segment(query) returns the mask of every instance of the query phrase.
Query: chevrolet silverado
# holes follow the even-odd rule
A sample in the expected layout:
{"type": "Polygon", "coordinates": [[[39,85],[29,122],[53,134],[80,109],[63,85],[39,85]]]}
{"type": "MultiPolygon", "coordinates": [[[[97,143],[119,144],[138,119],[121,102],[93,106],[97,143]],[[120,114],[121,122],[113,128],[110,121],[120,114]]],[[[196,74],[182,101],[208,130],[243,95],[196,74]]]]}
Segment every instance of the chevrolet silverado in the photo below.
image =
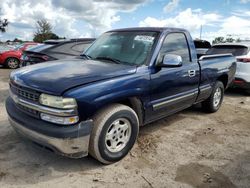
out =
{"type": "Polygon", "coordinates": [[[174,28],[128,28],[109,31],[100,36],[79,58],[63,60],[29,66],[12,72],[10,76],[10,97],[5,101],[10,123],[18,133],[38,144],[62,155],[74,158],[80,158],[89,154],[104,164],[113,163],[122,159],[132,148],[136,140],[139,131],[139,127],[150,123],[187,108],[200,102],[204,110],[208,112],[216,112],[222,104],[224,91],[233,80],[236,69],[236,59],[230,54],[211,55],[201,56],[198,60],[193,40],[187,30],[174,28]]]}

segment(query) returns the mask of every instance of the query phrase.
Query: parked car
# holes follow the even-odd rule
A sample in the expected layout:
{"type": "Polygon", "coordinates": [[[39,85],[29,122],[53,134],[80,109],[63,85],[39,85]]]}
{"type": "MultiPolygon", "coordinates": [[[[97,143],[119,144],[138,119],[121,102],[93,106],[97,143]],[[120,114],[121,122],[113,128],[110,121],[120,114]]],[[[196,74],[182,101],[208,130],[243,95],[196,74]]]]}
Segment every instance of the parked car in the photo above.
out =
{"type": "Polygon", "coordinates": [[[70,58],[78,56],[84,51],[92,44],[95,39],[93,38],[84,38],[82,39],[59,40],[50,40],[46,41],[42,44],[33,48],[31,48],[25,51],[21,59],[22,60],[21,67],[25,66],[54,60],[70,58]]]}
{"type": "Polygon", "coordinates": [[[195,41],[194,39],[194,44],[196,49],[198,58],[202,57],[200,56],[206,55],[206,53],[211,47],[211,45],[209,41],[197,39],[195,41]]]}
{"type": "Polygon", "coordinates": [[[19,67],[20,63],[20,59],[22,55],[22,52],[27,49],[33,47],[37,45],[37,43],[32,42],[28,42],[17,46],[13,49],[12,49],[5,51],[0,52],[0,64],[7,67],[11,69],[15,69],[19,67]]]}
{"type": "Polygon", "coordinates": [[[228,43],[224,44],[218,44],[213,46],[207,53],[208,55],[217,54],[230,53],[236,56],[237,62],[237,68],[235,76],[235,80],[233,82],[232,87],[242,88],[249,92],[250,94],[250,43],[228,43]]]}
{"type": "Polygon", "coordinates": [[[193,41],[188,31],[174,28],[130,28],[109,31],[105,33],[92,44],[84,54],[79,58],[64,60],[59,60],[52,63],[45,63],[23,68],[10,74],[10,96],[6,101],[6,107],[11,124],[17,132],[37,143],[65,156],[76,158],[84,157],[89,153],[102,163],[109,164],[121,160],[132,148],[138,135],[139,127],[187,108],[194,104],[201,103],[206,112],[216,112],[222,104],[224,92],[234,77],[236,66],[236,60],[231,54],[204,56],[197,60],[197,55],[193,41]]]}

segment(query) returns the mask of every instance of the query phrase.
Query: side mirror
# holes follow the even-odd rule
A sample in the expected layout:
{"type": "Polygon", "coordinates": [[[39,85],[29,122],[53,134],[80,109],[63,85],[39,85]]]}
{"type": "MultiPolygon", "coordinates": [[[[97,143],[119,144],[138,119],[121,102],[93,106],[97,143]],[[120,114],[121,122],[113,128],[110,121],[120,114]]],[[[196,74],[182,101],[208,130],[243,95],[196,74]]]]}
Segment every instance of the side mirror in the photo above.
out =
{"type": "Polygon", "coordinates": [[[178,55],[172,54],[168,54],[164,55],[162,63],[158,66],[162,67],[178,67],[182,66],[182,57],[178,55]]]}

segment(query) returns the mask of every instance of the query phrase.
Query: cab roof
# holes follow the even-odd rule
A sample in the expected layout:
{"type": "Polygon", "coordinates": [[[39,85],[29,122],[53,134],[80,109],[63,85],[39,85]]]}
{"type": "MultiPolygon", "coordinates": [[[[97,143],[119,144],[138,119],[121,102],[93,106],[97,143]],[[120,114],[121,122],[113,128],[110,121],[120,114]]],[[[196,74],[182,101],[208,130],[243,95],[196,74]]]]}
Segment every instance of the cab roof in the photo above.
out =
{"type": "Polygon", "coordinates": [[[109,32],[119,32],[134,31],[144,31],[148,32],[146,31],[151,32],[149,31],[154,32],[164,32],[166,30],[172,30],[178,32],[186,32],[187,30],[179,28],[165,27],[134,27],[132,28],[128,28],[116,29],[108,31],[109,32]]]}

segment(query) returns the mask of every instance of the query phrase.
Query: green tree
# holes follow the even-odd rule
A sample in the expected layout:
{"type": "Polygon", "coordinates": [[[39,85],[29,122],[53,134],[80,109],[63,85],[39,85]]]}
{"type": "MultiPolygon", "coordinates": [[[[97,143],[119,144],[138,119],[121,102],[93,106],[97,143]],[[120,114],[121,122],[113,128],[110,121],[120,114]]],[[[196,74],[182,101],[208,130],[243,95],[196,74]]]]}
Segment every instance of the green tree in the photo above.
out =
{"type": "Polygon", "coordinates": [[[225,43],[225,41],[224,37],[216,37],[212,42],[212,44],[225,43]]]}
{"type": "Polygon", "coordinates": [[[50,39],[60,39],[60,37],[54,33],[51,33],[50,39]]]}
{"type": "Polygon", "coordinates": [[[40,19],[42,20],[38,20],[36,23],[36,30],[37,30],[35,34],[44,34],[51,33],[52,31],[52,27],[50,23],[45,19],[40,19]]]}
{"type": "Polygon", "coordinates": [[[33,41],[36,42],[42,43],[43,42],[46,40],[53,39],[59,39],[59,35],[58,37],[55,33],[52,32],[52,27],[51,25],[47,20],[43,19],[42,20],[38,20],[37,22],[36,29],[37,29],[34,35],[33,41]]]}
{"type": "Polygon", "coordinates": [[[15,42],[23,42],[23,41],[17,38],[16,38],[12,41],[15,42]]]}
{"type": "Polygon", "coordinates": [[[225,42],[230,43],[232,43],[236,40],[231,37],[229,37],[225,39],[225,42]]]}
{"type": "Polygon", "coordinates": [[[212,42],[213,44],[224,43],[228,43],[239,42],[242,40],[239,38],[236,39],[231,36],[233,35],[227,35],[226,38],[222,37],[216,37],[212,42]]]}
{"type": "Polygon", "coordinates": [[[7,19],[2,19],[4,20],[0,19],[0,32],[6,32],[6,27],[7,27],[9,23],[7,19]]]}
{"type": "Polygon", "coordinates": [[[241,40],[242,39],[238,38],[234,41],[237,42],[241,42],[241,40]]]}

